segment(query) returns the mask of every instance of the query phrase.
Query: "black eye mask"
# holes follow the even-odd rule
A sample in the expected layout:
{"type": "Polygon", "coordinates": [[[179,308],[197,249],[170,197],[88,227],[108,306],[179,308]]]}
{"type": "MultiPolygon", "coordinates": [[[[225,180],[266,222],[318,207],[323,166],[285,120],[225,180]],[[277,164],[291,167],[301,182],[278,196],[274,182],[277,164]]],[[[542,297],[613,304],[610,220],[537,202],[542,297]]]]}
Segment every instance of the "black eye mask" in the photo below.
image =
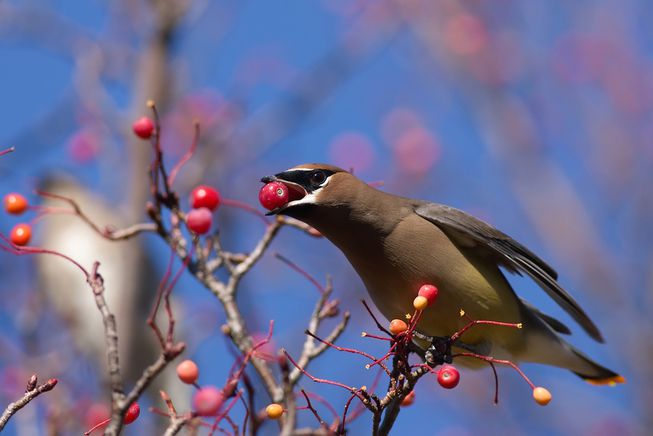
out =
{"type": "Polygon", "coordinates": [[[320,188],[328,178],[336,172],[324,169],[316,169],[314,170],[291,170],[274,175],[280,180],[295,183],[301,186],[309,193],[313,192],[315,190],[320,188]]]}

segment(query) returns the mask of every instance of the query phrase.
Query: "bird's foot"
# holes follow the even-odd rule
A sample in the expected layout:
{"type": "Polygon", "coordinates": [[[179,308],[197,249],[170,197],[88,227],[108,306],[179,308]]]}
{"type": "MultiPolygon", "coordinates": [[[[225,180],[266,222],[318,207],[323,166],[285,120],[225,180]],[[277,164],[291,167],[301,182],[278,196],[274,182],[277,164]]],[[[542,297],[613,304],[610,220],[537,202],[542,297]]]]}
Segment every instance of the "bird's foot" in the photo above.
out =
{"type": "Polygon", "coordinates": [[[433,367],[447,363],[452,363],[452,341],[450,337],[445,336],[439,337],[441,336],[431,337],[415,332],[414,334],[420,339],[430,343],[429,347],[425,350],[421,349],[421,353],[420,353],[428,366],[433,367]]]}

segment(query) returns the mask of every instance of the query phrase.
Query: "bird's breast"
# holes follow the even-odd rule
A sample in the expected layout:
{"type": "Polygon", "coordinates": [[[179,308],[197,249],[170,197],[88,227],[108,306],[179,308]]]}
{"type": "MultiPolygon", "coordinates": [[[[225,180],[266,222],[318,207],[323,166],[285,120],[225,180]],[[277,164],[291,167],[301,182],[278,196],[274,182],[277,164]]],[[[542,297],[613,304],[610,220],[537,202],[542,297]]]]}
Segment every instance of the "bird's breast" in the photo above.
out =
{"type": "MultiPolygon", "coordinates": [[[[424,312],[420,328],[423,333],[434,336],[450,335],[467,323],[468,319],[460,316],[461,309],[474,319],[492,319],[519,323],[519,309],[517,299],[497,266],[489,260],[475,254],[472,248],[458,247],[436,226],[416,215],[408,215],[388,234],[378,240],[365,240],[376,238],[373,233],[360,232],[349,240],[337,243],[363,281],[374,303],[387,319],[402,318],[413,311],[412,302],[420,286],[427,283],[434,284],[439,290],[438,301],[424,312]]],[[[473,342],[482,339],[482,333],[470,332],[466,341],[473,342]]]]}

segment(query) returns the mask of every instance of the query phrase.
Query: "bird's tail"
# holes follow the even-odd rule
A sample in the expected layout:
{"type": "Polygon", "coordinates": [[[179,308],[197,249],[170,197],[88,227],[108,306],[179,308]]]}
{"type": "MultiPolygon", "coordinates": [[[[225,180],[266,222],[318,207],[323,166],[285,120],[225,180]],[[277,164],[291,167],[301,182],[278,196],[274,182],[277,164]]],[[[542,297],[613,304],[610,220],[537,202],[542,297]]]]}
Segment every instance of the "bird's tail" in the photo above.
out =
{"type": "Polygon", "coordinates": [[[557,331],[567,335],[570,331],[558,321],[550,317],[543,318],[542,314],[533,310],[526,310],[525,314],[524,329],[528,337],[527,341],[528,345],[524,353],[520,358],[527,361],[552,365],[568,369],[589,383],[596,385],[614,385],[625,382],[625,378],[613,371],[599,364],[576,348],[555,332],[557,331]],[[551,320],[556,321],[552,325],[551,320]]]}
{"type": "Polygon", "coordinates": [[[576,357],[582,364],[587,370],[578,371],[571,370],[577,375],[587,382],[594,385],[606,385],[613,386],[617,384],[624,383],[626,381],[624,377],[597,363],[581,352],[573,347],[569,346],[576,357]]]}

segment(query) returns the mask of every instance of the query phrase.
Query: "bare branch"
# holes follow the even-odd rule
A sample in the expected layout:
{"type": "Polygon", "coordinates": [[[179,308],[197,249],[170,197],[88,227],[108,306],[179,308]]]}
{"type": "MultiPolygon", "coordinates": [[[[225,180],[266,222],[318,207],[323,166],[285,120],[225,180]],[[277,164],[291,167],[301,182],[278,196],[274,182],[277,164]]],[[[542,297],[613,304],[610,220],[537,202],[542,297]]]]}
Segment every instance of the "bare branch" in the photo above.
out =
{"type": "Polygon", "coordinates": [[[57,385],[58,379],[52,378],[40,385],[37,385],[37,375],[32,375],[28,381],[26,391],[22,398],[9,404],[3,413],[0,417],[0,430],[1,432],[9,420],[13,415],[32,401],[36,397],[45,392],[52,390],[57,385]]]}

